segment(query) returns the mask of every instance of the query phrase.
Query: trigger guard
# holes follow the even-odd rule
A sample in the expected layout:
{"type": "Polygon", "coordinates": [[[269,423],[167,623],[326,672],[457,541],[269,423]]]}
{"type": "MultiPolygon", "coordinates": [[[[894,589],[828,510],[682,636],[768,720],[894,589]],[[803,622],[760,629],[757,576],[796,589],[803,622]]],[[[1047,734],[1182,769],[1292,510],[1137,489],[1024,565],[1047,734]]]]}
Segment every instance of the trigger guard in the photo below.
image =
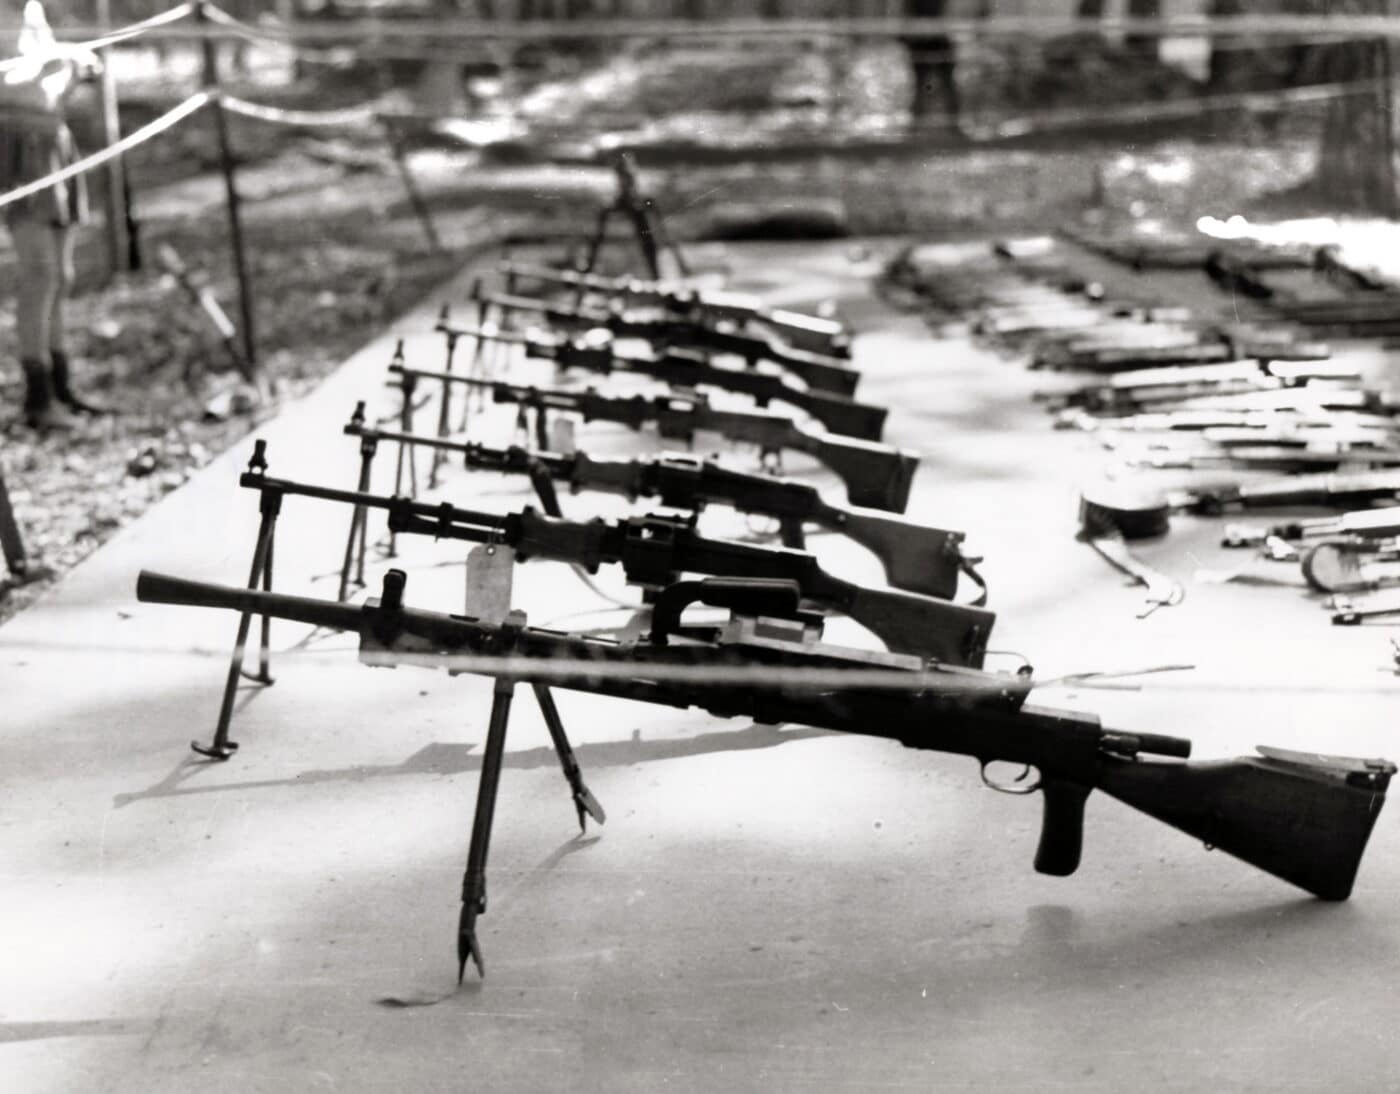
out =
{"type": "MultiPolygon", "coordinates": [[[[997,761],[984,760],[980,762],[980,776],[984,786],[997,792],[1018,796],[1028,795],[1041,789],[1043,780],[1038,770],[1033,782],[1025,786],[1018,786],[1011,783],[1004,783],[998,782],[988,776],[988,769],[992,763],[997,761]]],[[[1024,763],[1022,772],[1012,781],[1018,785],[1029,776],[1030,772],[1034,770],[1033,765],[1024,763]]]]}

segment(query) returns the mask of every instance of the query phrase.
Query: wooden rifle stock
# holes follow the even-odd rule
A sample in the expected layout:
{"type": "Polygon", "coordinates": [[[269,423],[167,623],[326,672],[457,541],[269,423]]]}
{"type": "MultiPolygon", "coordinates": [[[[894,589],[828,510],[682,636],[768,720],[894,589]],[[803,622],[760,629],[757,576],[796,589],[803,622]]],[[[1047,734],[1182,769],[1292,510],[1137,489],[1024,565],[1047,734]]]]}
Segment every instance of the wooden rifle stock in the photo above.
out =
{"type": "Polygon", "coordinates": [[[1261,748],[1259,756],[1191,764],[1106,760],[1097,784],[1104,792],[1128,805],[1325,900],[1343,901],[1349,896],[1366,844],[1380,811],[1395,765],[1383,760],[1362,761],[1261,748]]]}

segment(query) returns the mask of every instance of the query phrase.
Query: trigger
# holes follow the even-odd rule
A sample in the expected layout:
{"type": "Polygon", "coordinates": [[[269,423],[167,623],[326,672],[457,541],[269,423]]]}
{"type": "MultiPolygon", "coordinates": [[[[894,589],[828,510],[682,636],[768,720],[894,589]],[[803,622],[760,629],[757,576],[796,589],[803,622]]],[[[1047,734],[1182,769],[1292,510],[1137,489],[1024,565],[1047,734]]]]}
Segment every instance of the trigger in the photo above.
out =
{"type": "Polygon", "coordinates": [[[1027,782],[1033,770],[1032,765],[1024,764],[1018,774],[1006,781],[999,781],[988,774],[992,764],[998,761],[982,761],[980,773],[984,786],[998,792],[1015,795],[1026,795],[1034,792],[1041,787],[1041,780],[1038,774],[1034,781],[1027,782]]]}

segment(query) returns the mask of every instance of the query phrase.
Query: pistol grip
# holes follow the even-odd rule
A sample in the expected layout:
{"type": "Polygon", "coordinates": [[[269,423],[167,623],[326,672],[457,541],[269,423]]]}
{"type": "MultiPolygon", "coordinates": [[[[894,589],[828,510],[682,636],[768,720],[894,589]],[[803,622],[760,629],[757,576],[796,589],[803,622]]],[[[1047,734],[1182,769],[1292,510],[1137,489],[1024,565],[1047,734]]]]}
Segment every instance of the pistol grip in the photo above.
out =
{"type": "Polygon", "coordinates": [[[1069,781],[1042,777],[1043,813],[1041,834],[1034,861],[1034,869],[1040,873],[1055,876],[1068,876],[1074,873],[1080,863],[1083,839],[1083,823],[1085,803],[1091,787],[1069,781]]]}

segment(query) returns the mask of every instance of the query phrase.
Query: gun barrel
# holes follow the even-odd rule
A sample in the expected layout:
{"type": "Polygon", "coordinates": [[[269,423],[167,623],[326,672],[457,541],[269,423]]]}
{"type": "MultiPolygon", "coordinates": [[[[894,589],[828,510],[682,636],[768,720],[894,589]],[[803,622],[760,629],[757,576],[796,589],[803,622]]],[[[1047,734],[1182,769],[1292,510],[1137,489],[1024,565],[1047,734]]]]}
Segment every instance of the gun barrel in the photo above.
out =
{"type": "Polygon", "coordinates": [[[187,606],[220,608],[284,619],[342,631],[360,630],[363,608],[323,600],[195,581],[143,569],[138,576],[136,595],[139,602],[187,606]]]}

